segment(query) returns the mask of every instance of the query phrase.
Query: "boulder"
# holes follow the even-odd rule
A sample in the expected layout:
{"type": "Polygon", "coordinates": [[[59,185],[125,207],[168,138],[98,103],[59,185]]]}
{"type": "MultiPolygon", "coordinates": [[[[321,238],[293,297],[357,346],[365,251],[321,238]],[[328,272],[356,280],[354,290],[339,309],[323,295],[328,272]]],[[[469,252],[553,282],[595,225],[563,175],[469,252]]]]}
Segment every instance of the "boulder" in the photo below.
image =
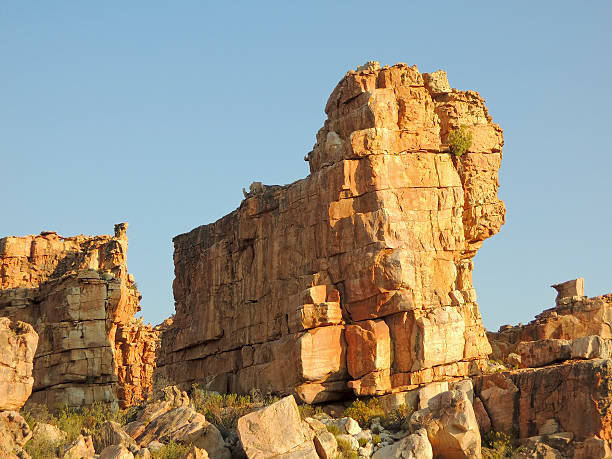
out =
{"type": "Polygon", "coordinates": [[[75,440],[64,448],[62,454],[62,459],[75,459],[92,458],[95,454],[92,437],[88,435],[84,436],[85,435],[80,434],[75,440]]]}
{"type": "Polygon", "coordinates": [[[151,459],[152,457],[150,450],[147,448],[140,448],[136,454],[135,455],[135,459],[151,459]]]}
{"type": "MultiPolygon", "coordinates": [[[[38,342],[38,335],[32,326],[24,322],[18,321],[12,322],[8,317],[0,317],[0,410],[19,410],[25,403],[31,394],[34,381],[32,374],[34,357],[38,342]]],[[[0,305],[0,315],[2,310],[0,305]]]]}
{"type": "Polygon", "coordinates": [[[317,459],[318,457],[314,445],[303,430],[297,405],[293,396],[288,396],[269,406],[265,407],[241,417],[238,421],[238,434],[248,459],[264,457],[290,457],[294,454],[299,454],[299,457],[317,459]]]}
{"type": "Polygon", "coordinates": [[[36,423],[32,431],[32,437],[36,439],[58,444],[63,441],[64,441],[67,434],[54,425],[45,423],[36,423]]]}
{"type": "Polygon", "coordinates": [[[451,91],[446,72],[439,69],[438,71],[430,73],[424,73],[423,77],[425,85],[428,90],[434,97],[443,94],[450,93],[451,91]]]}
{"type": "Polygon", "coordinates": [[[7,454],[11,452],[17,447],[21,447],[25,445],[28,440],[33,436],[30,428],[25,420],[18,412],[12,411],[5,411],[0,413],[0,453],[7,454]]]}
{"type": "Polygon", "coordinates": [[[182,455],[180,459],[209,459],[209,456],[206,450],[195,447],[197,446],[192,446],[188,452],[183,455],[182,455]]]}
{"type": "Polygon", "coordinates": [[[426,430],[435,456],[451,459],[468,458],[481,458],[481,439],[477,422],[472,405],[464,392],[452,390],[437,395],[429,400],[428,407],[414,413],[410,420],[410,427],[412,432],[422,429],[426,430]]]}
{"type": "Polygon", "coordinates": [[[122,445],[111,445],[107,446],[103,449],[97,459],[134,459],[134,456],[132,452],[122,445]]]}
{"type": "Polygon", "coordinates": [[[610,358],[610,340],[606,340],[596,335],[592,335],[574,339],[570,342],[571,352],[571,359],[605,359],[610,358]]]}
{"type": "Polygon", "coordinates": [[[230,459],[230,451],[226,448],[220,432],[215,426],[206,420],[205,416],[197,412],[188,406],[179,406],[163,413],[152,419],[145,426],[135,439],[138,445],[150,447],[150,443],[155,440],[166,442],[174,441],[192,444],[207,451],[210,456],[221,459],[230,459]]]}
{"type": "Polygon", "coordinates": [[[521,366],[525,368],[533,368],[545,366],[557,362],[561,362],[567,360],[571,357],[571,348],[570,344],[567,340],[559,339],[546,339],[544,340],[521,342],[518,346],[518,352],[521,358],[521,366]]]}
{"type": "Polygon", "coordinates": [[[426,408],[430,399],[439,394],[445,392],[449,390],[448,382],[438,382],[434,383],[431,383],[419,389],[418,393],[419,399],[419,409],[426,408]]]}
{"type": "Polygon", "coordinates": [[[474,411],[481,434],[486,433],[490,431],[492,426],[491,421],[482,401],[479,397],[475,397],[473,407],[474,411]]]}
{"type": "Polygon", "coordinates": [[[94,432],[93,437],[94,447],[96,451],[103,451],[107,446],[116,445],[120,445],[125,447],[133,453],[138,450],[136,443],[132,437],[125,432],[121,425],[113,421],[106,421],[94,432]]]}
{"type": "Polygon", "coordinates": [[[428,438],[428,432],[424,429],[418,429],[416,432],[403,438],[397,442],[379,449],[373,454],[372,459],[433,459],[433,453],[432,446],[428,438]]]}
{"type": "Polygon", "coordinates": [[[338,445],[335,436],[326,430],[321,430],[323,431],[318,431],[314,437],[314,445],[317,453],[321,459],[334,459],[337,454],[338,445]]]}
{"type": "Polygon", "coordinates": [[[519,396],[519,390],[509,375],[504,373],[495,373],[478,380],[478,397],[482,402],[490,420],[491,426],[496,432],[512,433],[514,425],[514,415],[519,396]]]}

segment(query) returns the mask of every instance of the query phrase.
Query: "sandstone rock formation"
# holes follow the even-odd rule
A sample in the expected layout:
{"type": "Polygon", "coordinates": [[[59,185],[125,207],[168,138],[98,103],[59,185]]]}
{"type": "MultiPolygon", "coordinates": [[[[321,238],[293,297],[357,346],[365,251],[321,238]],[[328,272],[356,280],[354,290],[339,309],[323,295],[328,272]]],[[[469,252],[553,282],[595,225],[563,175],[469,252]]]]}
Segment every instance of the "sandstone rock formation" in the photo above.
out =
{"type": "Polygon", "coordinates": [[[5,317],[0,317],[0,411],[7,410],[19,410],[25,403],[31,394],[34,381],[32,377],[33,361],[38,341],[38,336],[30,324],[22,322],[13,322],[5,317]]]}
{"type": "Polygon", "coordinates": [[[298,395],[303,401],[316,402],[345,397],[348,389],[359,395],[384,394],[476,373],[490,350],[481,321],[471,277],[474,256],[484,240],[499,231],[506,211],[497,194],[503,136],[476,92],[450,89],[444,71],[421,75],[416,67],[400,64],[390,67],[367,65],[362,71],[349,71],[333,91],[326,106],[327,120],[317,135],[317,144],[307,157],[311,173],[307,178],[286,186],[252,185],[239,209],[216,222],[174,238],[176,316],[164,333],[156,378],[159,388],[173,382],[186,387],[196,381],[218,391],[244,393],[252,389],[298,395]],[[446,143],[449,134],[463,126],[473,135],[468,153],[454,157],[446,143]]]}
{"type": "Polygon", "coordinates": [[[195,411],[190,405],[190,401],[186,393],[174,386],[163,388],[164,399],[148,405],[140,414],[138,418],[125,426],[125,432],[135,440],[137,445],[151,448],[150,443],[159,441],[166,443],[173,441],[183,443],[192,444],[205,450],[211,458],[229,459],[231,455],[230,450],[226,447],[220,432],[214,425],[207,421],[204,415],[195,411]]]}
{"type": "Polygon", "coordinates": [[[269,406],[248,414],[240,418],[238,422],[238,433],[246,455],[249,459],[266,458],[266,457],[315,459],[319,458],[313,442],[303,429],[297,405],[293,397],[289,396],[269,406]]]}
{"type": "Polygon", "coordinates": [[[427,407],[414,413],[410,420],[411,430],[416,433],[420,429],[424,429],[431,444],[434,456],[448,459],[481,458],[481,439],[477,421],[472,404],[465,393],[458,390],[450,390],[439,394],[429,400],[427,407]]]}
{"type": "Polygon", "coordinates": [[[79,406],[97,401],[118,402],[125,407],[137,399],[146,397],[151,390],[156,338],[154,331],[132,319],[139,308],[140,296],[132,275],[127,272],[126,260],[128,241],[126,234],[127,224],[115,225],[115,235],[92,237],[80,236],[64,238],[53,232],[44,232],[37,236],[0,238],[0,315],[30,323],[39,334],[39,342],[34,361],[34,386],[32,400],[53,408],[58,405],[79,406]]]}
{"type": "MultiPolygon", "coordinates": [[[[583,297],[584,287],[584,279],[577,279],[553,286],[559,292],[556,301],[556,306],[541,312],[533,321],[526,325],[508,326],[501,327],[498,333],[488,333],[488,337],[493,349],[493,358],[506,361],[511,353],[520,354],[521,342],[524,350],[530,345],[523,343],[534,342],[533,346],[542,347],[546,344],[545,340],[565,340],[569,341],[590,336],[596,336],[605,341],[612,340],[612,293],[592,298],[583,297]]],[[[605,343],[594,343],[588,341],[577,342],[574,346],[600,345],[605,347],[605,343]]],[[[562,346],[563,343],[549,341],[548,345],[562,346]]],[[[567,360],[571,355],[561,356],[558,360],[567,360]]],[[[531,366],[528,362],[522,366],[531,366]]],[[[577,359],[579,354],[574,354],[577,359]]]]}
{"type": "Polygon", "coordinates": [[[0,457],[11,459],[18,457],[13,453],[23,447],[32,436],[32,432],[29,426],[23,417],[17,411],[4,411],[0,413],[0,457]]]}
{"type": "Polygon", "coordinates": [[[609,449],[612,439],[612,360],[604,359],[577,361],[552,366],[475,377],[475,392],[484,404],[494,430],[518,433],[519,438],[524,439],[538,435],[562,432],[569,432],[576,441],[580,442],[602,440],[609,449]],[[552,419],[557,427],[551,432],[546,432],[546,426],[551,424],[552,419]]]}
{"type": "Polygon", "coordinates": [[[612,331],[612,294],[589,298],[584,296],[584,279],[577,279],[552,286],[557,290],[556,306],[538,315],[530,324],[513,327],[504,325],[498,333],[488,333],[494,352],[494,357],[508,363],[513,362],[522,369],[474,377],[476,399],[482,403],[481,426],[486,428],[487,420],[493,430],[507,432],[516,432],[526,449],[518,457],[555,457],[602,458],[612,456],[612,363],[610,359],[612,331]]]}

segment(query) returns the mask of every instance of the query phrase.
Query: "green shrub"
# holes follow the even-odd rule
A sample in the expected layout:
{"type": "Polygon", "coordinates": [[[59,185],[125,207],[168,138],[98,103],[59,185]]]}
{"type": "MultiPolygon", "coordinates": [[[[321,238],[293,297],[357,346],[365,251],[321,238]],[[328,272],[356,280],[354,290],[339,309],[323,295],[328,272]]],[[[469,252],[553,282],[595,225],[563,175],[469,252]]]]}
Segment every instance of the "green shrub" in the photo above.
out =
{"type": "Polygon", "coordinates": [[[461,156],[468,151],[472,144],[472,132],[467,129],[467,126],[463,125],[458,129],[453,131],[449,135],[447,141],[450,145],[450,149],[453,154],[457,156],[461,156]]]}
{"type": "Polygon", "coordinates": [[[342,453],[346,453],[352,451],[353,451],[351,444],[351,443],[348,439],[339,437],[336,437],[338,448],[342,453]]]}
{"type": "Polygon", "coordinates": [[[152,453],[152,459],[179,459],[188,452],[192,445],[188,445],[172,441],[163,447],[156,451],[152,453]]]}
{"type": "Polygon", "coordinates": [[[482,451],[484,459],[499,459],[512,457],[515,450],[511,436],[505,433],[491,430],[483,436],[482,441],[483,450],[482,451]]]}
{"type": "Polygon", "coordinates": [[[373,418],[378,417],[383,417],[385,414],[377,398],[372,398],[365,402],[358,399],[353,402],[352,405],[345,410],[344,415],[353,418],[363,428],[368,428],[373,418]]]}
{"type": "Polygon", "coordinates": [[[358,440],[358,442],[360,447],[364,447],[368,444],[368,440],[365,438],[363,437],[358,440]]]}
{"type": "Polygon", "coordinates": [[[331,425],[327,425],[326,427],[329,432],[335,436],[340,434],[339,428],[335,425],[329,424],[331,425]]]}
{"type": "Polygon", "coordinates": [[[239,418],[262,407],[269,405],[278,401],[277,397],[269,395],[264,395],[257,391],[253,391],[250,395],[224,394],[220,394],[203,390],[196,384],[193,384],[190,396],[192,402],[195,410],[205,415],[206,419],[210,422],[227,430],[235,430],[239,418]]]}
{"type": "Polygon", "coordinates": [[[129,410],[121,410],[113,409],[110,404],[95,403],[89,407],[71,408],[65,406],[59,409],[56,414],[51,414],[44,405],[30,404],[24,408],[22,414],[32,429],[37,421],[54,425],[67,434],[66,442],[70,442],[76,438],[84,428],[89,430],[94,431],[103,423],[107,421],[115,421],[122,425],[125,424],[126,416],[129,410]]]}
{"type": "Polygon", "coordinates": [[[60,441],[53,442],[46,439],[32,437],[24,446],[24,450],[34,459],[46,459],[58,456],[57,455],[58,449],[62,446],[64,442],[60,440],[60,441]]]}
{"type": "Polygon", "coordinates": [[[22,410],[21,414],[29,425],[30,429],[33,429],[35,424],[38,422],[45,423],[52,423],[52,420],[54,420],[54,416],[49,412],[47,406],[42,404],[34,403],[28,403],[22,410]]]}
{"type": "Polygon", "coordinates": [[[315,415],[323,412],[322,408],[319,406],[315,406],[308,404],[302,404],[297,406],[301,417],[303,419],[310,417],[312,417],[315,415]]]}
{"type": "Polygon", "coordinates": [[[375,434],[372,438],[372,443],[375,445],[380,444],[382,440],[380,436],[381,435],[375,434]]]}
{"type": "Polygon", "coordinates": [[[410,417],[415,410],[410,406],[405,404],[403,404],[391,411],[381,418],[381,424],[385,429],[392,430],[409,430],[409,423],[410,417]]]}

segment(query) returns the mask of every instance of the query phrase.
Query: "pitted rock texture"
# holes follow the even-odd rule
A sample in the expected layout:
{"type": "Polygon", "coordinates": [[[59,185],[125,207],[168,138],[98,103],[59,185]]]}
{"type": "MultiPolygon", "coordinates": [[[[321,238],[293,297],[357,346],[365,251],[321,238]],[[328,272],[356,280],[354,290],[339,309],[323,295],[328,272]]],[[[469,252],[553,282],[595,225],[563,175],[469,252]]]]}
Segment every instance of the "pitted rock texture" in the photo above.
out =
{"type": "Polygon", "coordinates": [[[25,403],[31,394],[34,381],[32,377],[33,361],[38,341],[38,336],[31,325],[23,322],[13,322],[5,317],[0,317],[0,411],[7,410],[19,410],[25,403]]]}
{"type": "Polygon", "coordinates": [[[362,396],[412,389],[422,384],[473,375],[490,350],[481,321],[471,277],[474,256],[484,240],[498,232],[504,221],[505,207],[496,195],[503,140],[501,127],[493,123],[478,93],[447,88],[444,72],[433,73],[427,86],[417,68],[401,64],[348,72],[334,90],[326,106],[327,119],[308,158],[311,175],[288,186],[252,186],[238,209],[216,222],[175,237],[174,324],[164,332],[156,379],[160,387],[176,383],[186,388],[193,382],[205,383],[210,389],[242,393],[255,389],[293,394],[310,403],[343,397],[349,389],[362,396]],[[450,133],[464,125],[473,135],[472,147],[461,157],[452,156],[446,141],[450,133]]]}
{"type": "Polygon", "coordinates": [[[126,264],[128,241],[126,234],[127,224],[115,225],[115,236],[86,237],[82,235],[64,238],[53,232],[45,232],[38,236],[0,238],[0,315],[30,323],[39,334],[39,342],[34,361],[34,386],[31,400],[53,408],[60,405],[79,406],[97,402],[119,402],[124,406],[152,388],[152,360],[149,343],[151,329],[133,324],[133,316],[139,309],[140,295],[126,264]]]}

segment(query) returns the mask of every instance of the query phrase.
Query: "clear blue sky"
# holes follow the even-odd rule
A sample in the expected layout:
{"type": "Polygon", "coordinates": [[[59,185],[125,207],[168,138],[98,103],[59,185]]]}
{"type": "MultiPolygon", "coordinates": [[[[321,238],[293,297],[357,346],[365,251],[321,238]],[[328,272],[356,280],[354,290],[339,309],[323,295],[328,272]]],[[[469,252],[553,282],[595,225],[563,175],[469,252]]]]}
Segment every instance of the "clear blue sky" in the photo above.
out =
{"type": "Polygon", "coordinates": [[[548,285],[583,275],[589,296],[612,292],[612,151],[610,134],[612,121],[612,2],[521,1],[507,2],[265,2],[143,1],[139,2],[0,1],[0,83],[1,235],[26,235],[54,229],[62,235],[112,233],[114,222],[129,221],[129,266],[142,290],[144,319],[157,324],[174,311],[171,289],[173,274],[171,237],[217,219],[239,206],[243,189],[253,181],[282,185],[306,176],[308,171],[303,156],[311,149],[324,118],[323,108],[330,92],[345,72],[368,60],[416,64],[421,71],[447,70],[452,87],[477,90],[485,99],[493,117],[506,131],[500,195],[507,205],[507,222],[498,235],[487,241],[475,259],[475,282],[485,325],[492,330],[505,323],[526,322],[543,309],[554,305],[554,292],[548,285]]]}

